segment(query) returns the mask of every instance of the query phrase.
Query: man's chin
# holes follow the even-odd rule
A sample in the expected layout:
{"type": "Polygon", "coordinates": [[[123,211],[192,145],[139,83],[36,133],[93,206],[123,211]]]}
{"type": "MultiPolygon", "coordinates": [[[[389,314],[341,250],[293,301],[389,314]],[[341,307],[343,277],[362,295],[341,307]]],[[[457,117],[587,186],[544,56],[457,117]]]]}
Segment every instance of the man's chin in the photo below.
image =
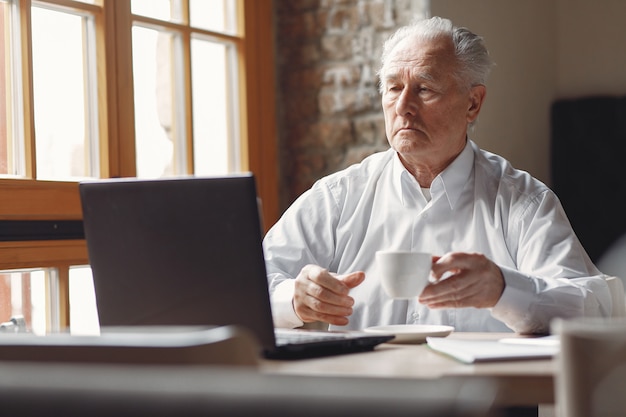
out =
{"type": "Polygon", "coordinates": [[[407,153],[413,152],[417,150],[425,148],[427,144],[424,137],[420,135],[414,135],[408,136],[396,137],[393,142],[392,146],[397,152],[402,153],[407,153]]]}

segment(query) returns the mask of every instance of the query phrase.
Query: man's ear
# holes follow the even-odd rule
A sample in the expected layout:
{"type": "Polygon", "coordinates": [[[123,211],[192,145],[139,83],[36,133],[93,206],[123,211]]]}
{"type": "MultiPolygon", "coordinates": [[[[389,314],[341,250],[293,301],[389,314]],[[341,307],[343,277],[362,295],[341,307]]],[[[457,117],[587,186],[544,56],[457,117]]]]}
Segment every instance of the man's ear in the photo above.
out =
{"type": "Polygon", "coordinates": [[[467,113],[467,117],[468,123],[474,122],[478,116],[486,95],[486,87],[483,85],[476,85],[471,88],[469,94],[469,104],[467,113]]]}

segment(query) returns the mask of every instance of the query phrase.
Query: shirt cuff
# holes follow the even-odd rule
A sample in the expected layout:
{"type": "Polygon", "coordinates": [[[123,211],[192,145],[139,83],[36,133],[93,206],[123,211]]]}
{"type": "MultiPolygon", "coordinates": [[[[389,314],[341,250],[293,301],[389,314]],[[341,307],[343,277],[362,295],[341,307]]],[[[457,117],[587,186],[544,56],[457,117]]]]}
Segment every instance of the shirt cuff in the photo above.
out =
{"type": "Polygon", "coordinates": [[[304,323],[297,315],[293,307],[293,298],[295,290],[295,279],[286,279],[277,285],[276,285],[271,296],[273,321],[275,327],[284,328],[294,328],[302,326],[304,323]]]}
{"type": "Polygon", "coordinates": [[[504,267],[500,267],[505,281],[505,288],[498,302],[491,310],[492,316],[503,322],[510,328],[519,333],[525,333],[529,331],[528,326],[532,321],[532,307],[536,292],[536,286],[534,281],[531,277],[512,269],[504,267]]]}

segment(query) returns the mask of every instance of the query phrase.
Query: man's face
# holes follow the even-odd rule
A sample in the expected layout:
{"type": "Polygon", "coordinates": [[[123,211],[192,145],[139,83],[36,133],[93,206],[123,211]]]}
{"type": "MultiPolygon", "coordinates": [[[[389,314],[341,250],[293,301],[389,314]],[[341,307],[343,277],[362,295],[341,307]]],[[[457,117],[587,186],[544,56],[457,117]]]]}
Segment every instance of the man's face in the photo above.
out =
{"type": "Polygon", "coordinates": [[[476,88],[467,89],[460,85],[453,75],[457,65],[451,40],[444,38],[437,38],[433,40],[424,40],[414,37],[410,37],[400,42],[391,52],[381,80],[383,88],[382,102],[385,119],[387,140],[398,153],[406,164],[424,164],[432,168],[444,168],[464,148],[468,125],[477,117],[484,94],[484,86],[480,86],[482,93],[477,104],[476,88]]]}

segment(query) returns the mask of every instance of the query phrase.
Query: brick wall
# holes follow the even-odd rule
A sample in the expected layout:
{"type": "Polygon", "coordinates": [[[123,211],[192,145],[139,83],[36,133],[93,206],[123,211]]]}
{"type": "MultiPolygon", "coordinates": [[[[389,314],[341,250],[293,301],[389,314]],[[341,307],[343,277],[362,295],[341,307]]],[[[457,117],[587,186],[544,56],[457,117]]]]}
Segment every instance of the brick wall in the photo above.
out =
{"type": "Polygon", "coordinates": [[[281,206],[285,208],[317,179],[359,161],[369,154],[388,148],[384,127],[376,74],[383,42],[398,26],[408,23],[414,16],[427,14],[427,0],[275,0],[278,103],[277,108],[280,136],[281,206]]]}

